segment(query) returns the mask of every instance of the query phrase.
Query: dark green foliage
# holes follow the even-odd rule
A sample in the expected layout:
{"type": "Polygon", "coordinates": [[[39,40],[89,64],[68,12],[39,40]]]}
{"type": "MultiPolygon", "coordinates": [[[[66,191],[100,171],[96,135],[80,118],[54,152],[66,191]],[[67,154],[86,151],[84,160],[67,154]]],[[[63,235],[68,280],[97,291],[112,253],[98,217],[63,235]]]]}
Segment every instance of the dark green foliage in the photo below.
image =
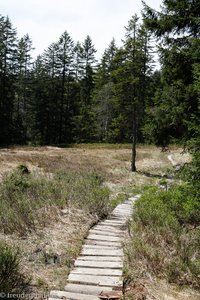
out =
{"type": "Polygon", "coordinates": [[[198,115],[198,99],[196,90],[194,84],[194,75],[193,70],[195,65],[200,63],[199,56],[199,1],[187,1],[183,0],[175,1],[163,1],[162,12],[157,12],[150,8],[145,3],[143,12],[144,22],[146,26],[158,40],[160,42],[159,47],[161,66],[161,85],[155,94],[152,105],[146,109],[148,117],[145,130],[147,136],[158,144],[164,146],[169,142],[171,138],[181,139],[185,141],[191,137],[188,125],[191,121],[192,115],[198,115]]]}
{"type": "Polygon", "coordinates": [[[13,114],[14,98],[14,83],[15,83],[14,79],[16,58],[16,32],[13,28],[11,23],[8,17],[4,17],[0,15],[0,144],[6,144],[12,142],[13,119],[12,118],[13,114]]]}
{"type": "Polygon", "coordinates": [[[63,143],[100,141],[111,142],[129,142],[132,138],[142,140],[141,127],[147,95],[148,81],[150,77],[148,36],[143,26],[138,23],[138,17],[133,17],[129,22],[123,48],[118,50],[113,39],[104,53],[100,64],[96,72],[95,49],[91,39],[88,35],[82,44],[78,41],[75,45],[68,32],[64,32],[57,42],[51,44],[46,51],[33,62],[31,57],[32,43],[28,34],[19,40],[8,18],[1,17],[2,51],[0,59],[2,65],[1,72],[2,83],[1,94],[1,121],[2,140],[0,144],[24,143],[31,142],[37,144],[59,144],[63,143]],[[7,32],[7,39],[3,42],[5,29],[7,32]],[[135,124],[135,133],[133,133],[133,124],[135,124]],[[6,69],[2,66],[5,61],[6,69]]]}
{"type": "Polygon", "coordinates": [[[165,40],[168,43],[172,41],[179,44],[178,42],[181,41],[185,42],[183,36],[178,39],[177,38],[173,39],[169,39],[168,33],[172,33],[174,35],[180,35],[184,34],[187,37],[192,37],[199,38],[199,18],[200,4],[198,0],[191,1],[183,0],[176,0],[178,1],[170,0],[163,0],[162,9],[161,13],[155,11],[149,7],[143,1],[144,9],[144,13],[146,26],[150,28],[158,36],[164,36],[166,33],[165,40]]]}

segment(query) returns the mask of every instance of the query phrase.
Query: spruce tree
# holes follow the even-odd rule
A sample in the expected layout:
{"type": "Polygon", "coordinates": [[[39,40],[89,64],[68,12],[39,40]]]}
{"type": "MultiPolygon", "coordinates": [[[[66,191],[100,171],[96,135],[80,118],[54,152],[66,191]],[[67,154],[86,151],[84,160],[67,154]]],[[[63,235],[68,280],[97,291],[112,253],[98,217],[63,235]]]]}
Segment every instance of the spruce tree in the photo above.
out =
{"type": "Polygon", "coordinates": [[[94,124],[94,116],[92,107],[93,105],[92,100],[92,96],[94,85],[94,72],[96,64],[95,54],[96,50],[92,42],[91,37],[87,36],[83,43],[78,45],[77,52],[78,57],[79,61],[78,60],[79,67],[78,67],[80,91],[79,106],[79,113],[75,119],[75,129],[76,141],[81,142],[91,141],[94,140],[95,133],[94,124]]]}
{"type": "Polygon", "coordinates": [[[189,139],[188,122],[190,122],[191,115],[198,111],[198,105],[197,94],[194,88],[194,79],[193,72],[194,64],[199,63],[200,59],[198,54],[199,44],[199,31],[200,27],[199,22],[199,1],[191,1],[179,0],[177,1],[167,0],[163,2],[161,12],[157,12],[149,7],[144,3],[143,17],[147,29],[151,31],[160,43],[159,46],[160,58],[162,73],[161,72],[162,88],[157,90],[155,95],[153,107],[149,111],[149,123],[150,132],[154,135],[154,140],[157,140],[157,144],[164,146],[170,141],[170,137],[181,139],[185,141],[189,139]],[[159,133],[159,140],[157,137],[159,133]]]}
{"type": "Polygon", "coordinates": [[[136,172],[136,144],[138,139],[138,135],[142,125],[143,120],[144,108],[146,99],[146,80],[151,71],[151,59],[149,43],[149,37],[143,26],[139,25],[139,18],[135,15],[130,20],[126,29],[126,34],[124,42],[124,47],[117,52],[115,59],[116,68],[112,73],[114,84],[115,82],[113,103],[116,108],[116,114],[112,121],[113,127],[113,132],[115,132],[118,142],[125,141],[132,141],[132,157],[131,170],[136,172]]]}
{"type": "Polygon", "coordinates": [[[94,106],[96,117],[97,136],[100,141],[108,142],[112,141],[109,134],[110,127],[113,116],[113,108],[112,101],[114,85],[113,79],[111,75],[115,68],[115,56],[117,52],[117,49],[114,38],[104,52],[96,73],[94,79],[95,83],[94,96],[94,106]]]}
{"type": "Polygon", "coordinates": [[[15,77],[16,55],[17,44],[16,31],[13,27],[8,17],[4,17],[0,15],[0,88],[0,144],[8,144],[12,142],[13,134],[13,109],[15,93],[15,77]]]}
{"type": "Polygon", "coordinates": [[[30,116],[30,98],[32,86],[32,81],[31,74],[32,64],[31,51],[33,50],[32,46],[32,42],[28,34],[27,34],[18,41],[17,49],[16,62],[15,74],[16,78],[15,91],[15,96],[13,114],[13,118],[14,130],[13,134],[16,139],[12,142],[19,143],[26,143],[28,136],[29,126],[31,121],[30,116]]]}

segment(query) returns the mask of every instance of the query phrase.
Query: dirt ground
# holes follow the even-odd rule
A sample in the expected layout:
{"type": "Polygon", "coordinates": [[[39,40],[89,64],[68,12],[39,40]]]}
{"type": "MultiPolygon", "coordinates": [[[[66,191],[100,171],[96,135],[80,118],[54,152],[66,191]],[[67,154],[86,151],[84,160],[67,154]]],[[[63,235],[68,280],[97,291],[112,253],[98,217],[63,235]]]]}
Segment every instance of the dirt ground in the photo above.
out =
{"type": "MultiPolygon", "coordinates": [[[[63,168],[67,170],[92,170],[103,175],[105,179],[105,183],[111,190],[112,196],[122,192],[131,195],[138,192],[145,184],[158,184],[159,182],[172,166],[169,156],[178,164],[182,162],[187,162],[190,158],[187,153],[183,153],[181,148],[171,146],[169,152],[164,153],[158,148],[151,146],[137,146],[137,173],[130,173],[131,157],[131,146],[120,147],[94,146],[85,145],[74,148],[42,147],[17,147],[0,149],[0,179],[2,180],[5,173],[10,171],[20,165],[26,165],[33,172],[37,175],[42,174],[49,176],[58,169],[63,168]]],[[[12,235],[5,235],[0,232],[0,238],[15,246],[19,246],[23,251],[23,269],[33,275],[33,288],[41,291],[45,289],[63,289],[66,282],[66,277],[73,263],[73,258],[77,255],[80,250],[82,241],[89,228],[95,221],[88,215],[76,210],[72,211],[68,211],[64,209],[56,220],[41,232],[36,234],[31,234],[24,238],[12,235]]],[[[200,299],[200,295],[193,294],[192,291],[185,290],[177,291],[176,287],[149,280],[145,285],[150,298],[141,298],[133,291],[135,295],[132,299],[178,300],[183,299],[195,300],[200,299]]]]}

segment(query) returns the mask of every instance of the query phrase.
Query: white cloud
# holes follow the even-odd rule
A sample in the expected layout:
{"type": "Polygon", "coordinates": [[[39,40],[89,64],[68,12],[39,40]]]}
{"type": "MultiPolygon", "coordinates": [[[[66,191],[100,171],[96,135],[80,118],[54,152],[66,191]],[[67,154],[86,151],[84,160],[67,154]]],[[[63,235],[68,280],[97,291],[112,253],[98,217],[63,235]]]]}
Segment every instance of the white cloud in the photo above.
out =
{"type": "MultiPolygon", "coordinates": [[[[75,41],[83,41],[86,35],[90,35],[96,48],[98,51],[98,56],[103,53],[104,50],[114,36],[118,44],[124,36],[124,29],[132,15],[136,13],[139,14],[142,8],[142,4],[140,0],[56,0],[0,0],[0,14],[9,16],[14,27],[16,27],[20,37],[27,33],[29,34],[33,41],[33,46],[36,48],[35,55],[40,53],[49,46],[52,42],[56,42],[65,29],[75,41]]],[[[146,0],[148,5],[157,9],[161,3],[161,0],[146,0]]]]}

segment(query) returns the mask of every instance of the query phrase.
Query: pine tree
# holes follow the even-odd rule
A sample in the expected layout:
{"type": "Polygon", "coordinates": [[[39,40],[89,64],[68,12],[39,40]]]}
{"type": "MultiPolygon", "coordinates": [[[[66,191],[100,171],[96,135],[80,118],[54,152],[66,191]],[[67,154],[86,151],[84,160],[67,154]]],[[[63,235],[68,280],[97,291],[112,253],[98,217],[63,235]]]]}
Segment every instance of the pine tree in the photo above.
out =
{"type": "Polygon", "coordinates": [[[15,75],[16,53],[16,31],[13,27],[8,17],[0,16],[0,144],[8,144],[12,142],[13,118],[14,93],[15,75]]]}
{"type": "Polygon", "coordinates": [[[130,141],[130,137],[132,140],[132,157],[131,170],[136,172],[136,143],[138,138],[138,134],[142,124],[145,103],[146,91],[146,80],[151,70],[150,66],[151,58],[149,44],[149,37],[143,26],[139,25],[139,18],[135,15],[130,20],[126,29],[126,34],[123,49],[119,50],[116,56],[116,69],[112,72],[115,85],[115,95],[113,99],[115,104],[117,113],[113,120],[113,129],[118,136],[118,141],[130,141]]]}
{"type": "Polygon", "coordinates": [[[31,115],[32,123],[31,127],[30,132],[31,141],[37,144],[50,144],[50,136],[54,139],[54,134],[53,129],[50,135],[49,129],[51,129],[51,123],[49,118],[50,104],[48,100],[49,98],[49,89],[51,92],[50,83],[49,77],[44,63],[44,59],[40,54],[34,63],[32,72],[33,80],[32,82],[33,84],[31,99],[31,115]]]}
{"type": "Polygon", "coordinates": [[[77,52],[78,58],[79,60],[78,65],[79,65],[78,69],[80,89],[79,108],[79,114],[74,118],[76,142],[80,142],[90,141],[94,140],[94,117],[92,107],[92,94],[94,86],[94,70],[96,63],[95,55],[96,51],[92,42],[91,37],[87,36],[83,43],[78,45],[77,52]]]}
{"type": "Polygon", "coordinates": [[[70,114],[69,110],[70,106],[70,83],[73,72],[74,45],[73,41],[67,32],[65,31],[61,36],[58,43],[58,52],[57,57],[58,67],[60,70],[60,90],[59,103],[58,103],[60,115],[59,118],[59,130],[58,137],[59,135],[58,142],[60,143],[67,142],[67,140],[70,140],[70,132],[69,128],[70,120],[70,114]]]}
{"type": "Polygon", "coordinates": [[[189,133],[187,124],[190,120],[191,114],[197,112],[198,108],[197,94],[194,88],[193,68],[194,64],[200,62],[199,55],[197,54],[199,47],[199,5],[199,1],[193,1],[177,0],[179,1],[165,0],[163,4],[161,12],[157,12],[149,7],[144,3],[143,17],[146,26],[156,37],[160,41],[159,50],[160,52],[162,72],[161,76],[162,80],[162,88],[155,93],[154,106],[149,110],[152,123],[151,131],[154,136],[154,140],[157,140],[157,144],[164,146],[170,141],[170,137],[179,138],[186,141],[189,137],[189,133]],[[156,136],[159,131],[159,140],[156,136]]]}
{"type": "Polygon", "coordinates": [[[109,134],[109,130],[111,123],[113,115],[112,99],[113,95],[114,84],[112,76],[112,71],[114,71],[115,67],[114,59],[117,52],[117,48],[114,39],[113,39],[109,45],[105,50],[101,60],[94,78],[95,83],[94,96],[94,106],[96,117],[97,136],[100,141],[108,142],[110,141],[109,134]]]}
{"type": "Polygon", "coordinates": [[[29,111],[30,105],[29,101],[31,93],[32,82],[31,81],[31,74],[32,62],[31,60],[32,42],[28,34],[21,38],[18,42],[17,48],[16,63],[15,74],[16,78],[15,91],[15,96],[13,116],[14,130],[13,134],[16,139],[12,142],[19,143],[25,143],[27,139],[28,129],[31,120],[29,118],[29,111]]]}

